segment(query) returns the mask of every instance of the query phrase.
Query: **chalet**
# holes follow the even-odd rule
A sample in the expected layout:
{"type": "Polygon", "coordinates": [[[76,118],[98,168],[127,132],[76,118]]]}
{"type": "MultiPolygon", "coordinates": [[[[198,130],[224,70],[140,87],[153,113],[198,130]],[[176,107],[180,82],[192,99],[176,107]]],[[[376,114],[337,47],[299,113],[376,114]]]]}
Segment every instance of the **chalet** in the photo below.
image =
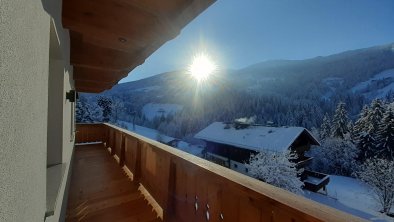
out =
{"type": "Polygon", "coordinates": [[[270,127],[259,125],[251,125],[239,123],[231,123],[215,122],[210,125],[195,135],[196,138],[206,141],[206,155],[207,159],[242,173],[247,173],[248,169],[244,165],[250,158],[250,156],[264,150],[276,152],[282,152],[286,150],[291,150],[297,153],[299,162],[303,161],[308,158],[303,154],[313,145],[320,145],[318,141],[311,134],[307,129],[300,127],[270,127]]]}

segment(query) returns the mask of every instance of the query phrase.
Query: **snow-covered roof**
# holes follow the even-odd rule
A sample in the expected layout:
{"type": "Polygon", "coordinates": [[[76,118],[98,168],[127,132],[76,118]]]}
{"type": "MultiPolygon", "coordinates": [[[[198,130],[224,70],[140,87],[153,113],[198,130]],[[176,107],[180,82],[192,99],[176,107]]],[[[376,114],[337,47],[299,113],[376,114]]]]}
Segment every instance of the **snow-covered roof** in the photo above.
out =
{"type": "Polygon", "coordinates": [[[253,125],[243,129],[236,129],[230,124],[231,127],[226,129],[225,127],[227,124],[220,122],[215,122],[210,125],[195,135],[195,138],[218,143],[225,144],[241,148],[257,151],[270,150],[278,152],[282,152],[289,148],[298,137],[303,133],[307,133],[307,135],[310,139],[311,144],[320,145],[318,141],[313,137],[309,131],[301,127],[275,127],[257,126],[253,125]]]}

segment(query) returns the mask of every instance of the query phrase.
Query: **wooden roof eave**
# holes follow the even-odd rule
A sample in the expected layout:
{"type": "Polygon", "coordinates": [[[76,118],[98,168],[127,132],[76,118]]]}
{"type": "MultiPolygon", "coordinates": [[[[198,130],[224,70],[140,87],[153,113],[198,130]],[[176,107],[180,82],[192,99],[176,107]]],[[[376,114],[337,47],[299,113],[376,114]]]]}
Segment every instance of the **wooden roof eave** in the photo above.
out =
{"type": "Polygon", "coordinates": [[[165,43],[179,35],[181,29],[213,3],[216,0],[171,0],[165,1],[147,0],[143,1],[131,0],[63,0],[62,22],[64,27],[70,30],[70,62],[74,67],[74,73],[76,90],[82,92],[100,92],[109,89],[136,67],[144,63],[145,59],[165,43]]]}

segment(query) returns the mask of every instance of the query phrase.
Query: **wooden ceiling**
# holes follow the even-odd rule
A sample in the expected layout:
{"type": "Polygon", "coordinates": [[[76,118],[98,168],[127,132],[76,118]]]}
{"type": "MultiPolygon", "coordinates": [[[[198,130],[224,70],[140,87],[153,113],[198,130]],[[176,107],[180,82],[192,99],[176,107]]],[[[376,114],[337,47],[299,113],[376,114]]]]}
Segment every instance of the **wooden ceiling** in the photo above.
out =
{"type": "Polygon", "coordinates": [[[62,21],[64,28],[69,29],[71,45],[70,54],[70,61],[74,68],[74,76],[76,91],[85,92],[97,93],[109,89],[136,67],[141,64],[156,50],[166,42],[176,37],[180,33],[181,29],[213,3],[216,0],[63,0],[62,21]]]}

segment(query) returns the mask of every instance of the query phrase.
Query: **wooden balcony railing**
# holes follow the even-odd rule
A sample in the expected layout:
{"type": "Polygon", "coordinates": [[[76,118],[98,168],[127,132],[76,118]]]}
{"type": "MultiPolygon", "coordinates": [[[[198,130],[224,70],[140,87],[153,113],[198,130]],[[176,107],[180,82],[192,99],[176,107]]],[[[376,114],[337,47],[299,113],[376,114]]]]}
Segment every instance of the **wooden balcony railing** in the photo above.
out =
{"type": "Polygon", "coordinates": [[[363,221],[361,219],[294,194],[254,179],[205,160],[186,153],[131,132],[109,124],[77,124],[77,142],[88,142],[103,141],[110,150],[112,155],[116,155],[120,165],[128,168],[133,173],[133,179],[139,182],[150,194],[162,209],[164,221],[241,221],[252,222],[275,221],[293,222],[304,221],[363,221]]]}

